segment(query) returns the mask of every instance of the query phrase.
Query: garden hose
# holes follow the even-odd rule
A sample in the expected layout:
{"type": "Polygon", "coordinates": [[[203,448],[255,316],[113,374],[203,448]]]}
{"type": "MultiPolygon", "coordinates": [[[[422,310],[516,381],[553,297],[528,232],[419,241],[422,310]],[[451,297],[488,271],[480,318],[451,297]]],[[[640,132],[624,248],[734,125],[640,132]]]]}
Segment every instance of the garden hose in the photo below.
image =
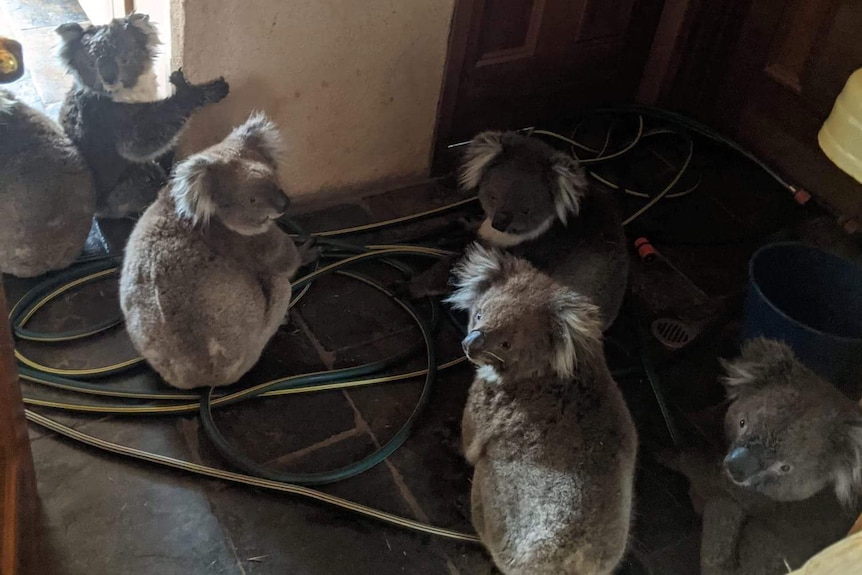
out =
{"type": "MultiPolygon", "coordinates": [[[[57,401],[25,395],[24,404],[81,412],[135,415],[200,414],[203,429],[226,461],[250,475],[222,470],[122,446],[77,431],[27,409],[28,420],[82,443],[126,456],[202,475],[303,496],[400,526],[463,541],[478,542],[476,536],[446,530],[376,510],[302,486],[327,484],[357,475],[383,461],[404,443],[428,400],[436,372],[465,362],[464,356],[438,365],[432,335],[440,313],[435,305],[427,322],[411,304],[401,299],[373,280],[345,270],[359,263],[377,260],[409,275],[410,271],[398,257],[448,257],[454,252],[423,246],[392,244],[358,245],[335,238],[371,231],[448,212],[476,202],[474,197],[419,213],[365,225],[307,234],[294,225],[290,234],[298,239],[315,239],[324,249],[324,263],[294,282],[291,308],[298,303],[317,279],[333,273],[363,283],[385,294],[409,314],[419,329],[423,341],[391,357],[355,367],[282,377],[236,391],[158,391],[143,389],[114,389],[89,380],[122,373],[143,365],[143,358],[135,357],[101,367],[82,369],[62,369],[41,364],[16,349],[21,380],[99,398],[101,403],[57,401]],[[378,449],[358,462],[328,472],[308,474],[286,473],[267,468],[239,453],[220,432],[212,415],[213,409],[252,399],[405,381],[424,376],[424,384],[414,410],[396,434],[378,449]],[[389,374],[382,373],[424,348],[426,367],[403,373],[389,374]]],[[[120,317],[109,318],[90,328],[57,333],[40,333],[28,328],[29,321],[49,302],[77,287],[118,275],[119,259],[110,257],[54,274],[27,293],[11,310],[10,319],[16,338],[36,343],[58,343],[86,339],[123,325],[120,317]]],[[[693,144],[686,134],[669,130],[645,130],[643,118],[639,116],[637,133],[625,147],[608,154],[611,127],[599,150],[552,132],[531,129],[532,135],[554,137],[568,143],[574,148],[596,154],[593,158],[578,159],[585,164],[596,164],[623,156],[647,138],[661,134],[681,134],[688,143],[688,156],[677,174],[663,190],[654,195],[627,189],[592,174],[610,186],[650,201],[626,220],[629,224],[663,199],[684,196],[695,189],[672,193],[688,168],[693,155],[693,144]]]]}

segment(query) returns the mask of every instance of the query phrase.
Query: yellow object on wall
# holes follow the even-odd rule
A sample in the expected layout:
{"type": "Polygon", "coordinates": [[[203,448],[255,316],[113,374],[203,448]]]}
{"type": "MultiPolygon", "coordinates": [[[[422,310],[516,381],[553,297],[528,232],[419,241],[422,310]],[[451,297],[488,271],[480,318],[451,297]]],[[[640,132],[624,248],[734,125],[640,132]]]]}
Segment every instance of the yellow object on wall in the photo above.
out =
{"type": "Polygon", "coordinates": [[[822,126],[818,136],[819,145],[829,159],[841,169],[862,183],[862,67],[851,75],[837,99],[829,116],[822,126]]]}

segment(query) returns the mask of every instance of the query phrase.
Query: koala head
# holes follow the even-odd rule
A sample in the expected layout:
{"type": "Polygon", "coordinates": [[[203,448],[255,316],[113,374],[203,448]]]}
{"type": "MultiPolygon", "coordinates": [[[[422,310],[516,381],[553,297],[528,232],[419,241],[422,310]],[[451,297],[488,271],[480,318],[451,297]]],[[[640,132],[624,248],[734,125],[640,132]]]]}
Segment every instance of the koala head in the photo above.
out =
{"type": "Polygon", "coordinates": [[[522,259],[476,244],[469,247],[463,260],[456,265],[453,274],[456,289],[447,301],[456,308],[470,312],[469,332],[461,343],[469,360],[483,370],[488,379],[519,380],[531,377],[555,376],[564,379],[572,379],[578,361],[590,359],[601,351],[601,333],[598,309],[582,296],[560,285],[522,259]]]}
{"type": "Polygon", "coordinates": [[[187,158],[176,166],[169,193],[175,202],[177,215],[195,225],[206,226],[216,217],[226,228],[243,235],[264,234],[287,209],[290,201],[280,186],[277,174],[278,159],[282,149],[282,140],[276,125],[261,113],[253,113],[245,123],[235,129],[221,142],[187,158]]]}
{"type": "Polygon", "coordinates": [[[781,342],[759,338],[746,343],[739,358],[723,364],[727,373],[724,383],[731,402],[725,420],[725,432],[729,447],[723,465],[728,476],[737,484],[779,501],[805,500],[831,484],[839,500],[846,505],[851,505],[862,488],[862,410],[833,386],[802,365],[788,346],[781,342]]]}
{"type": "Polygon", "coordinates": [[[569,216],[577,216],[587,184],[583,172],[572,157],[551,147],[537,139],[510,132],[482,132],[467,147],[460,173],[460,183],[464,189],[476,190],[487,219],[479,233],[493,244],[503,247],[511,246],[541,236],[557,219],[566,225],[569,216]]]}
{"type": "Polygon", "coordinates": [[[159,43],[157,32],[147,15],[135,13],[121,19],[115,19],[104,25],[83,27],[76,23],[63,24],[55,30],[60,37],[59,58],[68,70],[74,74],[79,84],[93,91],[113,97],[121,93],[133,90],[143,76],[151,72],[156,49],[159,43]]]}

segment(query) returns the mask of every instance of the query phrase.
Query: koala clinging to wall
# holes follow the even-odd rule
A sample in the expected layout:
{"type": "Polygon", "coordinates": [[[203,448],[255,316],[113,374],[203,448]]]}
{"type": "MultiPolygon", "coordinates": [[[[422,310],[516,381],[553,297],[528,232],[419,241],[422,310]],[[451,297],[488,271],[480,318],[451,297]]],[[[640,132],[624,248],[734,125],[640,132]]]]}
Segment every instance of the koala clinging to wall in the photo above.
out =
{"type": "Polygon", "coordinates": [[[469,332],[462,344],[468,359],[478,367],[463,416],[462,437],[465,456],[474,469],[471,498],[473,524],[499,569],[506,575],[610,575],[625,554],[630,522],[637,436],[628,408],[604,361],[598,310],[587,299],[540,272],[525,260],[474,244],[454,270],[456,289],[448,301],[471,314],[469,332]]]}
{"type": "Polygon", "coordinates": [[[91,227],[95,205],[95,191],[89,168],[77,149],[57,124],[38,111],[19,101],[8,91],[0,90],[0,271],[22,277],[31,277],[67,267],[73,262],[83,249],[91,227]]]}
{"type": "Polygon", "coordinates": [[[56,29],[61,39],[59,57],[77,81],[67,96],[60,113],[60,120],[66,132],[83,153],[94,174],[97,191],[97,216],[115,218],[138,215],[152,202],[167,179],[163,158],[170,154],[193,111],[224,98],[228,92],[228,84],[221,78],[204,84],[196,85],[188,84],[181,71],[174,72],[169,79],[175,87],[175,94],[163,100],[156,100],[156,80],[153,64],[158,37],[154,26],[145,14],[133,14],[125,18],[112,20],[109,24],[84,28],[76,23],[64,24],[56,29]]]}
{"type": "MultiPolygon", "coordinates": [[[[600,309],[602,330],[606,330],[617,317],[625,292],[628,273],[628,253],[621,219],[613,198],[605,192],[589,187],[582,170],[570,155],[556,150],[538,139],[511,132],[489,132],[479,133],[467,147],[460,174],[462,188],[477,191],[486,218],[478,231],[479,241],[488,246],[501,248],[526,259],[561,283],[590,299],[600,309]]],[[[412,296],[435,295],[445,292],[450,261],[439,264],[414,280],[409,287],[412,296]]]]}
{"type": "Polygon", "coordinates": [[[725,420],[725,433],[729,448],[721,461],[700,453],[684,453],[674,466],[689,477],[696,500],[703,501],[703,533],[701,561],[703,575],[779,575],[801,566],[814,554],[846,535],[860,511],[858,496],[862,490],[862,410],[842,393],[800,363],[786,343],[759,338],[746,343],[739,358],[725,364],[727,375],[725,383],[730,403],[725,420]]]}
{"type": "Polygon", "coordinates": [[[291,296],[291,279],[300,266],[317,256],[314,249],[297,249],[290,237],[277,227],[275,220],[284,214],[289,202],[279,184],[276,171],[281,139],[276,126],[261,114],[254,114],[220,143],[187,158],[177,166],[171,182],[139,220],[127,244],[120,285],[121,305],[131,340],[139,352],[168,383],[182,389],[233,384],[254,365],[285,316],[291,296]]]}

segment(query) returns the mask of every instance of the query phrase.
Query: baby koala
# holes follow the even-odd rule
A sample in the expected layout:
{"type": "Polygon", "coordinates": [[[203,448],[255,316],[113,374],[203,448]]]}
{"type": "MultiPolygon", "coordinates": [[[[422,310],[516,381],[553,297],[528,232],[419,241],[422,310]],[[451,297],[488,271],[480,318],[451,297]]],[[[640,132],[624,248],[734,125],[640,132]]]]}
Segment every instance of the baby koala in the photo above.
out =
{"type": "Polygon", "coordinates": [[[170,76],[176,94],[158,101],[156,91],[157,83],[153,63],[159,42],[156,29],[145,14],[135,13],[103,25],[83,27],[76,23],[63,24],[55,30],[61,38],[59,59],[77,81],[66,97],[60,113],[60,121],[65,131],[81,151],[93,171],[97,192],[96,216],[107,218],[119,218],[139,215],[156,197],[157,193],[166,183],[170,156],[193,111],[224,99],[230,88],[222,78],[194,86],[187,82],[180,70],[170,76]]]}
{"type": "Polygon", "coordinates": [[[835,387],[801,364],[787,344],[762,338],[746,342],[739,358],[725,364],[727,375],[724,381],[730,402],[725,421],[725,434],[728,446],[723,458],[711,459],[703,453],[684,453],[675,466],[691,480],[693,495],[703,506],[703,533],[701,561],[703,575],[779,575],[802,566],[806,560],[847,533],[861,509],[857,499],[862,489],[862,410],[835,387]]]}
{"type": "Polygon", "coordinates": [[[90,171],[84,159],[57,123],[17,99],[8,91],[0,89],[0,273],[8,273],[21,277],[31,277],[67,267],[76,259],[84,247],[92,222],[95,206],[95,191],[90,171]]]}
{"type": "MultiPolygon", "coordinates": [[[[615,200],[605,192],[589,187],[580,166],[570,155],[556,150],[538,139],[513,132],[489,132],[479,133],[467,147],[460,173],[460,184],[466,190],[476,190],[486,217],[478,230],[478,240],[486,246],[500,248],[525,259],[557,281],[592,301],[600,310],[602,331],[606,330],[617,317],[626,290],[629,261],[625,235],[615,200]]],[[[450,261],[433,267],[410,284],[409,291],[413,297],[445,293],[450,261]]]]}
{"type": "Polygon", "coordinates": [[[282,140],[275,125],[257,112],[221,142],[180,162],[170,184],[138,221],[126,248],[120,283],[121,306],[126,319],[127,330],[136,349],[169,384],[182,389],[233,384],[254,365],[285,316],[291,296],[291,279],[299,267],[317,256],[313,249],[298,250],[291,239],[276,226],[275,220],[286,212],[289,202],[279,183],[276,171],[282,140]]]}
{"type": "Polygon", "coordinates": [[[471,315],[469,332],[462,344],[468,358],[477,368],[462,421],[462,442],[467,461],[475,467],[472,485],[472,522],[498,568],[506,575],[611,575],[625,553],[630,522],[637,443],[636,429],[623,398],[608,369],[603,354],[598,310],[584,297],[537,270],[525,260],[474,244],[454,270],[456,289],[448,301],[471,315]]]}

